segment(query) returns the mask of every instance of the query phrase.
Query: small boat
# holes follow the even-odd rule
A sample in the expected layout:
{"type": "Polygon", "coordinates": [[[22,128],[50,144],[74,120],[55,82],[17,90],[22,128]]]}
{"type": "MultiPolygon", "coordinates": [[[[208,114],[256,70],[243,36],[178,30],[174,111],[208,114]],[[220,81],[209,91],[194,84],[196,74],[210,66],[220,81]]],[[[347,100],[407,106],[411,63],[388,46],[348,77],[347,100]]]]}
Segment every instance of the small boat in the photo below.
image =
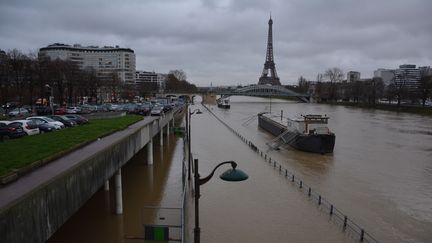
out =
{"type": "Polygon", "coordinates": [[[295,119],[285,119],[285,123],[279,116],[272,116],[270,113],[258,113],[258,126],[276,136],[276,138],[266,144],[276,150],[281,144],[287,144],[294,148],[303,151],[325,154],[323,153],[332,153],[335,145],[335,134],[331,132],[327,126],[329,117],[321,115],[302,115],[301,118],[295,119]]]}
{"type": "Polygon", "coordinates": [[[225,97],[220,97],[222,98],[217,99],[217,105],[219,108],[230,109],[230,103],[229,98],[225,97]]]}

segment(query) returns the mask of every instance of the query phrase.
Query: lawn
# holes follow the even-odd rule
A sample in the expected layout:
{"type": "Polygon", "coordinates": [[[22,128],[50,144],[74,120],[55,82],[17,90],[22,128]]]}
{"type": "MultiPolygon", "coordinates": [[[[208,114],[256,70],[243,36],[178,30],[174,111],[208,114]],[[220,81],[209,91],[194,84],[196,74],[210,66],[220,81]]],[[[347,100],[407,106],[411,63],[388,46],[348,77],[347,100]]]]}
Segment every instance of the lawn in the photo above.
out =
{"type": "Polygon", "coordinates": [[[113,132],[121,130],[138,121],[142,120],[142,116],[135,116],[129,115],[123,117],[108,119],[91,120],[90,123],[85,125],[66,129],[60,131],[32,136],[27,136],[22,138],[9,140],[4,142],[0,142],[0,177],[8,174],[22,168],[27,167],[38,161],[48,161],[56,157],[71,151],[75,148],[88,142],[109,134],[113,132]]]}

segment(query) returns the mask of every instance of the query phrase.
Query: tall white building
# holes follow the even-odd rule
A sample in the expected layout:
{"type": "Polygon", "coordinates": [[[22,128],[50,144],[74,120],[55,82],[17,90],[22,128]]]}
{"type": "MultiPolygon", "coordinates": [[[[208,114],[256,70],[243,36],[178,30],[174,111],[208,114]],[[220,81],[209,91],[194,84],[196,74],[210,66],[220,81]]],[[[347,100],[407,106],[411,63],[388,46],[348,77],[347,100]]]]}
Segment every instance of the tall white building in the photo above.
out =
{"type": "Polygon", "coordinates": [[[420,70],[415,66],[417,65],[409,64],[404,64],[399,66],[399,67],[400,68],[395,70],[395,84],[398,85],[402,83],[408,90],[412,90],[418,87],[420,79],[420,70]]]}
{"type": "Polygon", "coordinates": [[[65,60],[69,60],[77,64],[79,68],[84,69],[91,67],[96,70],[97,76],[102,80],[106,80],[111,78],[113,73],[117,73],[120,80],[126,83],[135,84],[136,59],[134,51],[129,48],[121,48],[118,46],[113,47],[109,46],[100,47],[96,46],[91,46],[83,47],[79,44],[71,45],[56,43],[39,49],[39,58],[46,58],[48,57],[52,60],[58,59],[65,60]]]}
{"type": "Polygon", "coordinates": [[[135,76],[136,85],[137,84],[146,85],[146,83],[150,85],[152,83],[156,83],[158,88],[159,93],[160,92],[164,90],[166,86],[166,82],[167,76],[166,74],[156,73],[153,71],[154,72],[140,71],[136,71],[135,76]]]}

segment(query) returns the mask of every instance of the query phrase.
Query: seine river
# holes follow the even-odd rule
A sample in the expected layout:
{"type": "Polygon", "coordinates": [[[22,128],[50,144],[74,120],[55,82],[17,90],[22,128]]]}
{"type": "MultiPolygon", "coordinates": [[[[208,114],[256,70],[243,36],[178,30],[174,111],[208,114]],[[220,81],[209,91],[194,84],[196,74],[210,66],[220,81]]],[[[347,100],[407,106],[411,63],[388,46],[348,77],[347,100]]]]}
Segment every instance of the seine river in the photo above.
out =
{"type": "MultiPolygon", "coordinates": [[[[325,114],[330,117],[329,127],[336,135],[334,154],[323,155],[302,152],[286,147],[266,153],[317,191],[337,208],[381,242],[432,242],[432,118],[402,113],[314,104],[304,104],[272,99],[271,104],[272,112],[292,117],[302,114],[325,114]]],[[[212,180],[201,187],[200,214],[201,238],[203,242],[354,242],[350,236],[342,233],[340,226],[336,224],[289,181],[253,151],[197,102],[191,109],[201,109],[204,113],[192,115],[192,151],[195,158],[199,159],[201,177],[209,174],[215,165],[222,161],[233,160],[251,177],[247,180],[237,183],[226,183],[216,176],[229,167],[220,168],[212,180]]],[[[152,167],[145,164],[145,154],[136,156],[123,170],[123,183],[125,214],[121,216],[112,215],[106,204],[105,193],[101,190],[67,223],[52,237],[51,242],[144,242],[139,240],[130,240],[123,236],[140,236],[143,223],[153,223],[150,206],[169,207],[181,207],[181,186],[182,140],[171,136],[170,141],[163,149],[155,148],[155,163],[152,167]]],[[[225,111],[211,104],[210,109],[219,117],[263,151],[267,150],[266,143],[274,137],[257,127],[256,113],[270,110],[269,99],[246,97],[231,97],[231,109],[225,111]]],[[[193,219],[193,211],[191,206],[189,216],[193,219]]]]}

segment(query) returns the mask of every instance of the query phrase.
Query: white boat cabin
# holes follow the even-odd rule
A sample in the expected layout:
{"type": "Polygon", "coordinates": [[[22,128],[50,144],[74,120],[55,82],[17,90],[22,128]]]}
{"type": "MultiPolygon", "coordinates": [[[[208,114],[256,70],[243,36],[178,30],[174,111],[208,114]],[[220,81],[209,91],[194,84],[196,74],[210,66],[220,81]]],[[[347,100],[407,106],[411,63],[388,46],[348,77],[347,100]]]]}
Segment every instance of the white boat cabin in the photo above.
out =
{"type": "Polygon", "coordinates": [[[296,130],[301,133],[306,134],[330,134],[330,130],[327,126],[329,117],[320,115],[314,115],[308,114],[310,115],[301,115],[301,118],[293,119],[288,119],[287,124],[287,129],[290,130],[296,130]]]}

